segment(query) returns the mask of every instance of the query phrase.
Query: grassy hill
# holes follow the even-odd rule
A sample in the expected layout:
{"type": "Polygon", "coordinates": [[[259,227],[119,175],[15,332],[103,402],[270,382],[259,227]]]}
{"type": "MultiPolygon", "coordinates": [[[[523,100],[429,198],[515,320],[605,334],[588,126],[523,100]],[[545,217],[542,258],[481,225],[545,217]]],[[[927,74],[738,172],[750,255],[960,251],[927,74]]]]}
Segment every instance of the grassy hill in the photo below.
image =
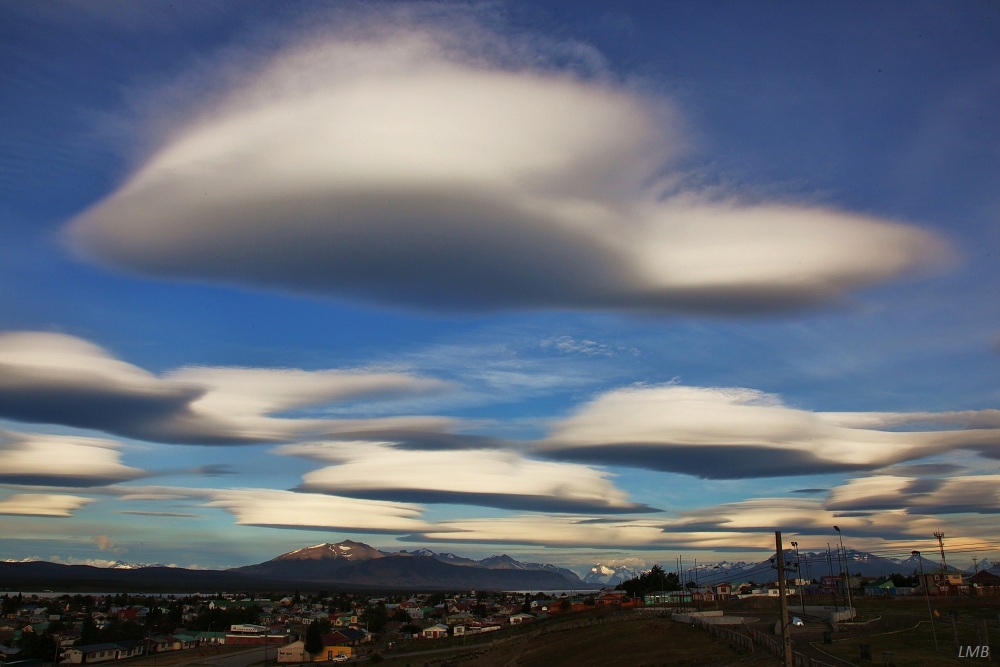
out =
{"type": "Polygon", "coordinates": [[[699,629],[659,617],[644,617],[625,620],[611,619],[605,623],[590,624],[594,619],[574,615],[564,620],[524,627],[518,635],[494,644],[437,656],[386,656],[381,664],[397,667],[428,664],[470,667],[549,667],[553,665],[647,667],[664,665],[710,667],[716,666],[757,667],[780,665],[780,660],[762,650],[752,654],[740,654],[724,642],[699,629]]]}

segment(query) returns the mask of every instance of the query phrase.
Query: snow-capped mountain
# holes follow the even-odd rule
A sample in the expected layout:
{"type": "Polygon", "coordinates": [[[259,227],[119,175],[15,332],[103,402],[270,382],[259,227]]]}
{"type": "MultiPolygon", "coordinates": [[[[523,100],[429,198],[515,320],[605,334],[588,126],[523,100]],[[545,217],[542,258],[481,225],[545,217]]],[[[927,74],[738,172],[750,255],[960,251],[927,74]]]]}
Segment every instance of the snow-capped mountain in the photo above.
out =
{"type": "Polygon", "coordinates": [[[334,560],[343,559],[347,561],[358,561],[385,557],[384,553],[366,544],[348,540],[337,543],[325,543],[295,550],[276,557],[271,561],[302,560],[334,560]]]}
{"type": "Polygon", "coordinates": [[[1000,575],[1000,561],[994,561],[991,566],[987,566],[989,561],[985,561],[979,564],[979,570],[985,569],[993,574],[1000,575]]]}
{"type": "Polygon", "coordinates": [[[628,580],[639,576],[640,572],[632,568],[625,566],[610,566],[599,563],[590,569],[589,573],[583,578],[583,582],[587,584],[599,584],[609,586],[613,586],[628,580]]]}
{"type": "Polygon", "coordinates": [[[153,567],[169,567],[165,565],[157,563],[153,564],[137,563],[132,563],[120,560],[117,560],[106,567],[109,569],[130,570],[153,567]]]}

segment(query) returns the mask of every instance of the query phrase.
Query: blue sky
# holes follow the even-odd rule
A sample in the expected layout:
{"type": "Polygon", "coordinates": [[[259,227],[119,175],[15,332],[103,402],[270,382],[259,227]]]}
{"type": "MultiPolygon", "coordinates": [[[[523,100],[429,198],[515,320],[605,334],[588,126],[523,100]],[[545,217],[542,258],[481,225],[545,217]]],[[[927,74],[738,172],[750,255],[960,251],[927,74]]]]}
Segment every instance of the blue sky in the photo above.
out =
{"type": "Polygon", "coordinates": [[[1000,269],[1000,122],[1000,11],[995,3],[842,3],[827,7],[782,3],[495,3],[9,2],[0,5],[0,422],[0,557],[95,564],[118,559],[202,567],[243,566],[307,544],[351,538],[389,549],[435,548],[477,557],[499,552],[580,568],[598,561],[628,564],[760,557],[779,529],[806,548],[822,549],[840,525],[850,546],[895,556],[930,547],[941,529],[960,560],[1000,557],[1000,269]]]}

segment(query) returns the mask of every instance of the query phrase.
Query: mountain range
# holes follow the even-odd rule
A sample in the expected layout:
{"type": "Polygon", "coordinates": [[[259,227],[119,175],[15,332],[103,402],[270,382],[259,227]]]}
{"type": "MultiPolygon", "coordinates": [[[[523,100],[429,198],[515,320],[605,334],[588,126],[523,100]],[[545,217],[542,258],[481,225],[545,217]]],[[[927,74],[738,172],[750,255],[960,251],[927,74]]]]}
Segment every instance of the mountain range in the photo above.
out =
{"type": "Polygon", "coordinates": [[[521,562],[505,554],[477,560],[462,557],[449,553],[436,553],[427,549],[412,551],[385,552],[362,543],[347,540],[336,544],[327,543],[291,551],[259,564],[233,568],[229,572],[277,580],[301,580],[365,586],[436,588],[523,589],[568,589],[589,587],[571,570],[547,564],[521,562]]]}
{"type": "MultiPolygon", "coordinates": [[[[504,554],[477,560],[448,553],[436,553],[428,549],[390,552],[349,540],[334,544],[326,543],[294,550],[261,563],[224,570],[195,570],[157,565],[139,565],[120,561],[107,568],[39,562],[0,562],[0,590],[169,591],[201,591],[353,589],[434,590],[584,590],[614,585],[640,575],[639,569],[597,563],[582,578],[568,569],[548,564],[522,562],[504,554]]],[[[681,581],[696,581],[703,586],[722,582],[773,581],[777,573],[772,557],[756,563],[738,562],[702,563],[690,568],[681,561],[681,581]]],[[[849,549],[845,558],[850,572],[872,577],[897,574],[910,575],[922,568],[926,572],[939,569],[939,562],[920,556],[897,559],[849,549]]],[[[783,554],[791,576],[817,580],[824,575],[842,572],[838,552],[795,552],[787,549],[783,554]]],[[[667,573],[678,569],[662,562],[661,566],[667,573]]]]}

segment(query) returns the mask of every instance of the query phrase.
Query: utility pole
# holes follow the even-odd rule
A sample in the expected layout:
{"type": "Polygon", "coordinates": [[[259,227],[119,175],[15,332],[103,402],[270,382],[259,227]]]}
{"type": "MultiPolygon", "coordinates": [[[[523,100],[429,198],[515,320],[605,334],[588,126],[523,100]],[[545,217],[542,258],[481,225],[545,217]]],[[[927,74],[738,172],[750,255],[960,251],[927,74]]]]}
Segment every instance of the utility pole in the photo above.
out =
{"type": "Polygon", "coordinates": [[[947,572],[947,568],[943,543],[944,534],[943,531],[936,531],[932,534],[938,539],[941,558],[941,566],[943,571],[947,572]]]}
{"type": "Polygon", "coordinates": [[[796,553],[796,561],[795,565],[797,569],[797,589],[800,599],[802,616],[805,616],[805,604],[803,586],[801,582],[802,580],[802,563],[799,551],[799,545],[797,541],[792,541],[791,543],[796,553]]]}
{"type": "Polygon", "coordinates": [[[847,605],[847,609],[849,614],[849,618],[853,619],[854,617],[853,606],[851,598],[849,565],[847,563],[847,558],[846,549],[843,544],[843,539],[841,529],[835,525],[833,527],[838,534],[840,540],[840,544],[842,555],[843,570],[845,578],[845,585],[847,605]]]}
{"type": "Polygon", "coordinates": [[[788,604],[786,595],[785,576],[782,539],[780,531],[775,531],[775,537],[777,564],[778,581],[780,604],[780,617],[784,662],[785,667],[794,667],[793,654],[790,634],[789,631],[788,604]]]}
{"type": "Polygon", "coordinates": [[[935,651],[938,651],[938,645],[934,623],[934,618],[931,607],[927,580],[924,574],[921,556],[919,551],[915,550],[911,552],[912,556],[916,557],[920,566],[921,579],[927,605],[932,634],[934,641],[935,651]]]}

